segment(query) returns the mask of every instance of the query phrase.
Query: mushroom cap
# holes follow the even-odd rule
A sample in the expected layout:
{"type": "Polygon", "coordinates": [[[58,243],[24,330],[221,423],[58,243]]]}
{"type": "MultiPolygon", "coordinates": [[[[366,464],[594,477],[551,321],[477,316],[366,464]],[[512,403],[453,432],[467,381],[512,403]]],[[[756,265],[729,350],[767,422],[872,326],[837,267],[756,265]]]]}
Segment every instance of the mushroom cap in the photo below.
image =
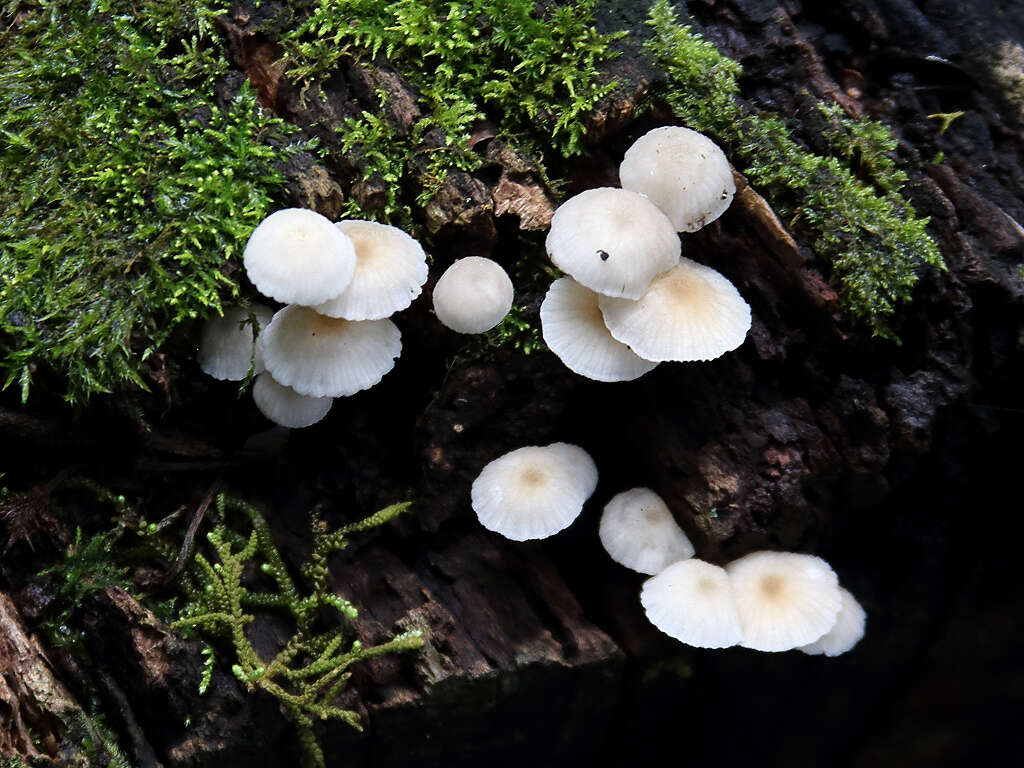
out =
{"type": "Polygon", "coordinates": [[[635,142],[626,152],[619,169],[622,188],[645,195],[666,214],[678,232],[694,232],[721,216],[731,203],[735,192],[735,185],[730,164],[721,149],[709,138],[688,128],[677,126],[666,126],[651,130],[635,142]]]}
{"type": "Polygon", "coordinates": [[[257,376],[253,385],[253,397],[258,409],[270,420],[279,425],[290,428],[301,428],[309,426],[323,419],[332,407],[333,397],[312,397],[299,394],[293,389],[277,382],[267,371],[257,376]]]}
{"type": "Polygon", "coordinates": [[[487,464],[473,482],[471,490],[471,504],[483,526],[515,541],[546,538],[568,527],[578,516],[596,485],[597,470],[592,460],[582,449],[562,442],[547,446],[528,446],[513,450],[487,464]]]}
{"type": "Polygon", "coordinates": [[[723,648],[736,645],[741,639],[741,626],[730,580],[724,569],[697,559],[687,559],[669,565],[657,575],[644,582],[640,599],[648,619],[661,631],[688,645],[704,648],[723,648]]]}
{"type": "Polygon", "coordinates": [[[841,604],[841,596],[836,575],[825,561],[813,555],[785,552],[758,551],[739,558],[725,567],[732,584],[743,632],[741,646],[762,651],[783,651],[804,646],[820,638],[835,625],[841,604]]]}
{"type": "Polygon", "coordinates": [[[696,361],[713,359],[741,345],[751,324],[751,310],[731,282],[715,270],[683,257],[677,266],[655,278],[647,292],[638,301],[602,296],[599,303],[608,330],[615,339],[627,345],[643,359],[654,361],[696,361]]]}
{"type": "Polygon", "coordinates": [[[808,654],[814,655],[823,654],[829,657],[840,655],[850,650],[858,643],[865,633],[866,613],[857,600],[845,588],[840,588],[841,598],[841,606],[835,625],[819,639],[808,645],[803,646],[801,650],[808,654]]]}
{"type": "Polygon", "coordinates": [[[418,242],[399,228],[371,221],[347,220],[335,224],[353,242],[356,258],[355,270],[351,281],[339,295],[315,307],[320,314],[352,320],[380,319],[407,308],[420,293],[428,275],[426,255],[418,242]]]}
{"type": "Polygon", "coordinates": [[[264,332],[264,360],[267,369],[279,383],[292,388],[300,394],[315,397],[330,397],[347,396],[376,385],[393,366],[401,351],[401,333],[389,319],[354,321],[326,317],[307,307],[290,305],[277,312],[264,332]]]}
{"type": "Polygon", "coordinates": [[[553,353],[572,371],[588,378],[607,382],[633,380],[655,368],[658,363],[642,359],[626,346],[613,338],[605,325],[598,303],[599,295],[568,277],[562,277],[552,283],[541,305],[540,314],[544,340],[553,353]]]}
{"type": "Polygon", "coordinates": [[[224,309],[222,316],[209,318],[202,328],[197,360],[201,369],[209,375],[219,380],[241,381],[246,377],[252,364],[255,375],[263,371],[261,329],[265,328],[273,316],[273,310],[263,305],[255,304],[249,307],[233,306],[224,309]],[[250,316],[255,318],[256,328],[249,322],[250,316]]]}
{"type": "Polygon", "coordinates": [[[482,333],[498,325],[510,311],[514,296],[513,284],[507,273],[496,261],[482,257],[472,256],[456,260],[440,277],[433,290],[433,304],[436,315],[443,325],[459,333],[482,333]]]}
{"type": "Polygon", "coordinates": [[[647,488],[635,488],[618,494],[612,498],[604,508],[599,526],[599,536],[602,544],[614,561],[635,571],[650,575],[657,574],[673,563],[690,558],[696,553],[693,546],[659,495],[647,488]]]}
{"type": "Polygon", "coordinates": [[[264,219],[251,234],[244,251],[243,260],[248,277],[260,292],[280,302],[313,306],[339,295],[352,279],[356,264],[355,250],[350,239],[327,218],[311,210],[292,208],[277,211],[264,219]]]}
{"type": "Polygon", "coordinates": [[[644,196],[624,189],[606,187],[586,190],[563,203],[554,213],[546,240],[546,250],[553,263],[585,287],[604,295],[636,299],[644,294],[654,277],[678,263],[681,249],[679,238],[672,224],[661,210],[644,196]]]}

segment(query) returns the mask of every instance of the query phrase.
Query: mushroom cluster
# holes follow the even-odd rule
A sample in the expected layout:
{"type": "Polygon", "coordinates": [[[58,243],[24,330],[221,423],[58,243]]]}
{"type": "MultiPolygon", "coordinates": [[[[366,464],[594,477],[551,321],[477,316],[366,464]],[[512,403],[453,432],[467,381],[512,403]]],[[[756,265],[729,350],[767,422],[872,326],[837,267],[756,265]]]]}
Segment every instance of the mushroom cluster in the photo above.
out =
{"type": "Polygon", "coordinates": [[[541,306],[542,334],[547,345],[574,373],[600,381],[630,381],[653,369],[660,361],[709,361],[741,345],[751,324],[750,309],[733,285],[717,271],[681,256],[680,232],[694,232],[719,217],[730,204],[735,191],[731,169],[722,151],[709,138],[683,127],[663,127],[647,133],[628,150],[620,167],[621,188],[591,188],[567,200],[555,211],[545,245],[552,262],[568,275],[553,282],[541,306]]]}
{"type": "Polygon", "coordinates": [[[376,385],[393,366],[401,351],[401,333],[389,316],[408,307],[421,291],[428,274],[426,256],[418,242],[398,228],[369,221],[349,220],[336,223],[308,209],[284,209],[271,214],[256,227],[247,243],[243,258],[248,278],[261,293],[287,305],[275,313],[265,307],[230,309],[204,326],[199,353],[200,367],[218,378],[243,379],[253,370],[253,396],[259,410],[275,423],[292,428],[310,426],[328,413],[334,398],[350,395],[376,385]]]}

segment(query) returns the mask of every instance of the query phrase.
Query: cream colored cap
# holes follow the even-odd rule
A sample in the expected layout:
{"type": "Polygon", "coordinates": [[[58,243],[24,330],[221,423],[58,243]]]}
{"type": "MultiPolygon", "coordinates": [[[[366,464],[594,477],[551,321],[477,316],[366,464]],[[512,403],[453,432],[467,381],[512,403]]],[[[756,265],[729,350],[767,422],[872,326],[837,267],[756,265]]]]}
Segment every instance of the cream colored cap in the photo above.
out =
{"type": "Polygon", "coordinates": [[[352,320],[382,319],[406,308],[420,293],[428,275],[426,255],[418,242],[399,228],[370,221],[346,220],[335,225],[353,242],[356,256],[355,272],[351,281],[341,294],[315,307],[320,314],[352,320]]]}
{"type": "Polygon", "coordinates": [[[670,564],[692,557],[695,552],[693,545],[677,523],[661,497],[648,488],[635,488],[615,495],[604,508],[599,525],[599,536],[602,544],[614,561],[637,572],[652,575],[659,573],[670,564]]]}
{"type": "Polygon", "coordinates": [[[736,645],[741,639],[741,627],[730,579],[722,568],[697,559],[688,559],[673,563],[643,584],[640,599],[648,619],[661,631],[686,644],[702,648],[723,648],[736,645]]]}
{"type": "Polygon", "coordinates": [[[306,307],[291,305],[279,311],[264,332],[264,357],[266,368],[280,384],[291,387],[300,394],[316,397],[332,397],[347,396],[376,385],[393,366],[401,351],[401,333],[395,324],[387,319],[355,321],[325,317],[306,307]]]}
{"type": "Polygon", "coordinates": [[[569,199],[555,211],[546,241],[546,250],[553,263],[583,286],[604,295],[637,299],[645,292],[655,276],[674,266],[679,260],[681,247],[678,235],[665,214],[646,198],[628,190],[607,187],[587,190],[569,199]]]}
{"type": "Polygon", "coordinates": [[[482,333],[498,325],[510,311],[514,296],[514,289],[511,281],[504,269],[497,263],[487,258],[472,256],[456,260],[440,277],[433,290],[433,302],[435,313],[442,324],[459,333],[482,333]]]}
{"type": "Polygon", "coordinates": [[[299,394],[289,387],[279,384],[269,373],[265,372],[257,376],[253,385],[253,398],[259,410],[270,420],[279,425],[290,428],[305,428],[323,419],[332,407],[333,397],[311,397],[299,394]]]}
{"type": "Polygon", "coordinates": [[[562,277],[552,283],[541,305],[540,314],[544,340],[553,353],[573,372],[595,380],[609,382],[634,380],[656,367],[657,363],[642,359],[626,346],[613,338],[605,325],[598,303],[599,295],[568,277],[562,277]]]}
{"type": "Polygon", "coordinates": [[[805,653],[813,655],[823,654],[829,657],[840,655],[852,649],[865,634],[866,613],[857,600],[846,589],[840,588],[841,598],[841,607],[834,627],[819,639],[812,643],[801,648],[805,653]]]}
{"type": "Polygon", "coordinates": [[[643,359],[655,361],[697,361],[714,359],[741,345],[751,324],[750,308],[732,284],[717,271],[684,258],[676,267],[655,278],[647,292],[636,301],[601,296],[599,302],[605,322],[612,336],[629,347],[643,359]]]}
{"type": "Polygon", "coordinates": [[[264,370],[262,350],[261,330],[270,322],[273,312],[269,307],[255,304],[249,307],[233,306],[225,308],[222,316],[212,317],[205,322],[201,333],[197,361],[204,372],[219,380],[241,381],[246,377],[252,364],[255,375],[264,370]],[[255,318],[256,328],[250,321],[250,317],[255,318]]]}
{"type": "Polygon", "coordinates": [[[327,218],[311,210],[294,208],[280,210],[265,218],[254,230],[245,247],[243,261],[249,279],[261,293],[280,302],[312,306],[339,295],[352,279],[357,261],[352,241],[327,218]]]}
{"type": "Polygon", "coordinates": [[[654,129],[636,141],[626,152],[619,171],[622,188],[645,195],[666,214],[678,232],[694,232],[721,216],[731,203],[735,193],[735,185],[730,164],[721,149],[706,136],[685,127],[667,126],[654,129]]]}

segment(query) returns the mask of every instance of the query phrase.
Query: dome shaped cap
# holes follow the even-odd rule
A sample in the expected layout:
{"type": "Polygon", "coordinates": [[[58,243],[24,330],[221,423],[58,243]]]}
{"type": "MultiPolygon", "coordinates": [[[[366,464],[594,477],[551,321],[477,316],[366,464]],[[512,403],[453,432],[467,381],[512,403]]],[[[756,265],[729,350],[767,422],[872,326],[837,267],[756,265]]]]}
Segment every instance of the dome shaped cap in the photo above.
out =
{"type": "Polygon", "coordinates": [[[695,551],[689,539],[676,522],[662,498],[648,488],[635,488],[615,495],[604,508],[599,525],[599,535],[602,545],[614,561],[635,571],[650,575],[658,574],[670,564],[692,557],[695,551]]]}
{"type": "Polygon", "coordinates": [[[742,646],[756,650],[776,652],[797,648],[817,640],[835,625],[841,604],[841,597],[836,575],[825,561],[812,555],[783,552],[760,551],[743,556],[725,567],[732,584],[743,632],[742,646]]]}
{"type": "Polygon", "coordinates": [[[382,319],[406,308],[420,293],[428,275],[426,255],[418,242],[399,228],[370,221],[346,220],[335,224],[353,242],[356,258],[355,270],[351,281],[339,295],[315,307],[320,314],[352,320],[382,319]]]}
{"type": "Polygon", "coordinates": [[[654,361],[696,361],[713,359],[741,345],[751,324],[750,308],[732,284],[717,271],[684,258],[676,267],[655,278],[647,292],[637,302],[602,296],[599,302],[606,325],[614,338],[630,347],[641,358],[654,361]]]}
{"type": "Polygon", "coordinates": [[[337,296],[346,288],[355,273],[356,257],[352,241],[327,218],[311,210],[294,208],[280,210],[265,218],[254,230],[245,247],[243,261],[249,279],[261,293],[280,302],[312,306],[337,296]]]}
{"type": "Polygon", "coordinates": [[[472,256],[456,260],[440,277],[433,290],[433,305],[436,314],[441,323],[450,329],[459,333],[482,333],[498,325],[510,311],[514,296],[513,284],[505,271],[498,263],[483,257],[472,256]]]}
{"type": "Polygon", "coordinates": [[[672,564],[643,584],[640,599],[648,619],[661,631],[686,644],[702,648],[723,648],[736,645],[741,639],[741,627],[730,580],[724,569],[698,559],[686,559],[672,564]]]}
{"type": "Polygon", "coordinates": [[[626,152],[619,170],[621,184],[623,188],[646,196],[666,214],[678,232],[694,232],[721,216],[731,203],[735,193],[735,185],[730,164],[720,148],[704,135],[685,127],[667,126],[652,130],[636,141],[626,152]]]}
{"type": "Polygon", "coordinates": [[[311,397],[299,394],[293,389],[277,383],[269,373],[265,372],[257,376],[253,385],[253,397],[258,409],[270,420],[279,425],[290,428],[301,428],[309,426],[323,419],[332,407],[333,397],[311,397]]]}
{"type": "Polygon", "coordinates": [[[815,655],[823,654],[829,657],[840,655],[850,650],[858,643],[865,633],[866,613],[857,600],[846,589],[840,588],[841,598],[841,606],[835,625],[824,635],[813,643],[804,646],[800,649],[808,654],[815,655]]]}
{"type": "Polygon", "coordinates": [[[636,299],[644,294],[654,277],[678,263],[681,249],[679,237],[665,214],[646,198],[634,192],[616,188],[598,188],[585,191],[569,199],[555,211],[546,241],[546,250],[553,263],[583,286],[604,295],[636,299]]]}
{"type": "Polygon", "coordinates": [[[292,305],[278,311],[264,332],[264,360],[267,369],[278,383],[293,388],[297,393],[314,397],[330,397],[347,396],[376,385],[393,366],[401,351],[401,333],[390,319],[351,321],[326,317],[307,307],[292,305]]]}
{"type": "Polygon", "coordinates": [[[471,486],[471,504],[483,526],[515,541],[546,538],[568,527],[580,514],[584,503],[596,487],[597,469],[589,455],[580,448],[563,443],[546,446],[528,446],[511,451],[486,465],[471,486]]]}
{"type": "Polygon", "coordinates": [[[562,277],[552,283],[541,305],[540,312],[543,338],[550,349],[572,371],[587,378],[608,382],[634,380],[656,367],[657,363],[642,359],[626,346],[613,338],[605,325],[598,303],[599,295],[568,277],[562,277]]]}
{"type": "Polygon", "coordinates": [[[225,309],[222,316],[212,317],[206,321],[201,332],[197,361],[204,372],[219,380],[242,381],[247,375],[252,364],[255,374],[263,372],[262,341],[260,333],[272,319],[273,311],[268,307],[259,304],[248,307],[232,306],[225,309]],[[249,318],[254,318],[256,323],[255,329],[249,318]]]}

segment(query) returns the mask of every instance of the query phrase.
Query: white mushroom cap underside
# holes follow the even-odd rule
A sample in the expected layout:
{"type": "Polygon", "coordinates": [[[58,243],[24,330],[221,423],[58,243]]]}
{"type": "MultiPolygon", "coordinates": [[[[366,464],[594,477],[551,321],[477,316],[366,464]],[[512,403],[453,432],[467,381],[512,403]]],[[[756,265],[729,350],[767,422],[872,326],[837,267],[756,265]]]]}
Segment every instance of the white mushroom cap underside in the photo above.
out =
{"type": "Polygon", "coordinates": [[[255,374],[260,373],[264,368],[260,330],[268,325],[274,312],[264,305],[252,305],[248,307],[234,306],[225,309],[222,316],[209,318],[205,323],[201,332],[197,361],[204,372],[219,380],[239,381],[245,378],[252,364],[255,374]],[[255,330],[249,316],[254,318],[257,325],[255,330]]]}
{"type": "Polygon", "coordinates": [[[654,361],[697,361],[714,359],[742,344],[751,325],[751,310],[731,282],[715,270],[684,258],[676,267],[655,278],[647,292],[637,301],[602,296],[599,302],[606,325],[614,338],[630,347],[641,358],[654,361]]]}
{"type": "Polygon", "coordinates": [[[514,296],[513,284],[504,269],[494,261],[483,257],[472,256],[457,260],[441,275],[433,290],[433,302],[435,313],[442,324],[458,333],[482,333],[498,325],[510,311],[514,296]]]}
{"type": "Polygon", "coordinates": [[[550,447],[528,446],[511,451],[486,465],[472,484],[471,503],[483,527],[516,541],[546,538],[568,527],[578,517],[595,484],[596,467],[583,466],[580,455],[559,447],[567,444],[556,444],[550,447]]]}
{"type": "Polygon", "coordinates": [[[356,321],[328,318],[307,307],[292,305],[279,311],[264,332],[264,357],[266,368],[279,383],[292,387],[300,394],[316,397],[331,397],[346,396],[375,385],[393,366],[401,351],[401,333],[395,324],[387,319],[356,321]]]}
{"type": "Polygon", "coordinates": [[[642,585],[641,602],[648,618],[659,630],[684,643],[700,648],[723,648],[736,645],[741,639],[741,626],[730,581],[724,569],[698,559],[688,559],[671,564],[642,585]]]}
{"type": "Polygon", "coordinates": [[[256,377],[253,386],[253,398],[259,410],[270,420],[282,426],[290,428],[301,428],[309,426],[323,419],[329,411],[333,403],[333,397],[311,397],[299,394],[289,387],[279,384],[269,373],[265,372],[256,377]]]}
{"type": "Polygon", "coordinates": [[[650,575],[659,573],[670,564],[692,557],[695,551],[689,539],[676,522],[662,498],[648,488],[635,488],[615,495],[604,508],[599,526],[599,536],[602,544],[614,561],[635,571],[650,575]]]}
{"type": "Polygon", "coordinates": [[[801,648],[805,653],[815,655],[822,654],[831,657],[843,654],[850,650],[858,643],[865,633],[866,613],[857,600],[846,589],[840,588],[841,598],[841,606],[835,625],[824,635],[814,642],[801,648]]]}
{"type": "Polygon", "coordinates": [[[407,308],[420,293],[428,275],[426,255],[418,242],[399,228],[370,221],[346,220],[335,225],[353,242],[356,256],[355,272],[351,281],[341,294],[315,307],[316,311],[325,315],[353,320],[380,319],[407,308]]]}
{"type": "Polygon", "coordinates": [[[585,191],[569,199],[555,211],[546,241],[546,250],[553,263],[584,286],[604,295],[637,299],[646,291],[654,277],[678,263],[681,249],[679,238],[672,224],[659,208],[642,195],[618,188],[598,188],[585,191]]]}
{"type": "Polygon", "coordinates": [[[283,209],[265,218],[252,233],[245,248],[243,259],[248,277],[260,292],[281,302],[313,306],[339,295],[352,279],[357,261],[352,241],[326,217],[308,209],[283,209]]]}
{"type": "Polygon", "coordinates": [[[608,382],[634,380],[656,367],[657,363],[642,359],[626,346],[613,338],[605,325],[598,303],[599,295],[568,277],[562,277],[552,283],[541,305],[540,314],[544,340],[553,353],[573,372],[591,379],[608,382]]]}
{"type": "Polygon", "coordinates": [[[794,553],[761,551],[749,554],[725,566],[732,584],[743,632],[741,646],[762,651],[783,651],[801,647],[819,639],[835,625],[841,604],[841,597],[836,575],[826,561],[811,555],[794,553]]]}
{"type": "Polygon", "coordinates": [[[735,193],[735,184],[729,162],[720,148],[706,136],[685,127],[667,126],[652,130],[636,141],[626,152],[619,170],[621,186],[625,189],[645,195],[666,214],[678,232],[694,232],[721,216],[731,203],[735,193]]]}

